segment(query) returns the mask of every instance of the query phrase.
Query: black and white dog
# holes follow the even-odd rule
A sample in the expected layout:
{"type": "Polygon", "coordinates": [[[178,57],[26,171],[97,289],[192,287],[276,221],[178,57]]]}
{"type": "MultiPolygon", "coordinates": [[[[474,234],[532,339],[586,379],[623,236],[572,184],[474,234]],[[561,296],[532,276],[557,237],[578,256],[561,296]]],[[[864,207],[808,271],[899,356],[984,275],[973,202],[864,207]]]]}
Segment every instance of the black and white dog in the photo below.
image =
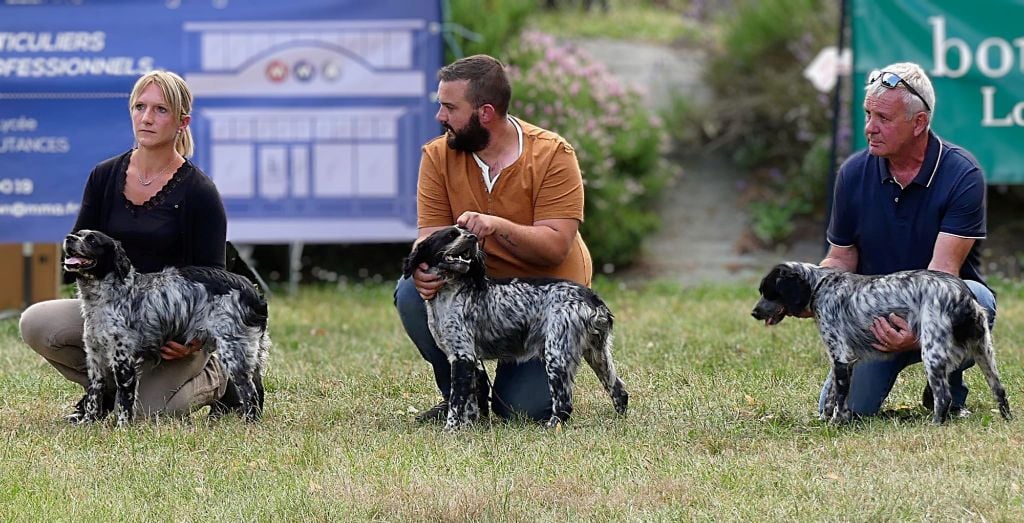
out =
{"type": "Polygon", "coordinates": [[[603,301],[587,287],[561,279],[490,279],[485,275],[484,254],[475,235],[462,228],[452,226],[438,230],[417,244],[404,262],[403,271],[407,278],[424,262],[446,281],[437,295],[426,303],[429,328],[438,345],[447,355],[452,367],[452,385],[446,430],[453,430],[477,420],[480,414],[476,388],[487,385],[478,382],[478,363],[484,359],[524,361],[539,357],[544,359],[554,413],[545,426],[550,428],[568,420],[572,411],[572,388],[581,357],[587,361],[612,399],[617,413],[626,414],[628,395],[614,368],[611,354],[613,315],[603,301]]]}
{"type": "Polygon", "coordinates": [[[119,425],[132,421],[137,392],[139,367],[145,358],[159,359],[161,346],[169,339],[183,343],[196,339],[203,340],[205,350],[215,350],[237,390],[245,420],[254,421],[262,416],[263,394],[255,385],[265,367],[271,342],[267,331],[268,305],[247,279],[223,270],[205,267],[166,268],[159,273],[143,274],[135,270],[119,242],[99,231],[81,230],[68,235],[64,242],[65,270],[75,273],[84,320],[84,339],[89,379],[85,400],[69,419],[77,423],[95,422],[106,416],[102,395],[108,379],[113,378],[116,389],[117,421],[119,425]]]}
{"type": "Polygon", "coordinates": [[[1008,420],[1011,415],[1005,392],[998,375],[986,312],[963,281],[946,273],[927,270],[904,271],[888,275],[866,276],[805,263],[790,262],[776,265],[759,284],[761,297],[752,312],[753,317],[770,326],[779,323],[786,315],[815,318],[833,368],[832,388],[827,392],[822,418],[837,423],[849,421],[852,415],[846,404],[853,368],[858,361],[892,357],[873,348],[871,344],[877,341],[869,328],[875,319],[894,313],[905,318],[918,337],[921,348],[921,357],[934,398],[933,422],[940,424],[946,421],[952,397],[949,385],[949,375],[972,357],[984,374],[1002,416],[1008,420]]]}

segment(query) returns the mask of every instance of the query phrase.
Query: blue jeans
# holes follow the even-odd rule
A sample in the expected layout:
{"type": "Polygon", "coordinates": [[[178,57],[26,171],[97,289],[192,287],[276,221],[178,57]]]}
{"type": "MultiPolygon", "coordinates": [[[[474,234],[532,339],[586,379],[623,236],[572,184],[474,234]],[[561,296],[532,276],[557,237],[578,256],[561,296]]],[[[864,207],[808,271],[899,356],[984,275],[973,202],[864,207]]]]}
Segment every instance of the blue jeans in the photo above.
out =
{"type": "MultiPolygon", "coordinates": [[[[538,358],[521,363],[509,362],[498,362],[491,392],[491,409],[496,415],[507,419],[517,415],[544,422],[551,417],[551,399],[544,362],[538,358]]],[[[404,329],[424,359],[432,366],[435,382],[445,400],[449,399],[451,388],[451,367],[446,355],[439,349],[428,327],[425,303],[418,293],[411,279],[403,278],[398,281],[394,295],[394,301],[404,329]]]]}
{"type": "MultiPolygon", "coordinates": [[[[898,375],[905,367],[921,361],[920,351],[911,351],[898,354],[891,360],[865,362],[857,364],[853,370],[847,404],[852,412],[862,415],[874,415],[878,413],[884,400],[892,389],[898,375]]],[[[950,385],[953,407],[964,407],[969,390],[963,382],[963,371],[974,365],[973,360],[969,360],[950,375],[950,385]]],[[[994,326],[996,315],[996,302],[994,294],[986,287],[977,281],[965,280],[977,300],[987,310],[990,329],[994,326]]],[[[827,377],[819,398],[819,413],[823,411],[825,399],[833,378],[831,371],[827,377]]]]}

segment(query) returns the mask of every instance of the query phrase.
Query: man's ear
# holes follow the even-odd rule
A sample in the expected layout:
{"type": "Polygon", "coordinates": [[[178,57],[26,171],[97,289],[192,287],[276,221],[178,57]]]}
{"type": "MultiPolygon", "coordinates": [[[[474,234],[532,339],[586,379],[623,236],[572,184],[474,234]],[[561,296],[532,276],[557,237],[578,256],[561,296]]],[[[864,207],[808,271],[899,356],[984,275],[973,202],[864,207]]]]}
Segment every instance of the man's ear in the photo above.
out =
{"type": "Polygon", "coordinates": [[[498,116],[496,110],[493,105],[489,104],[484,104],[477,108],[479,120],[480,120],[481,124],[488,124],[492,123],[497,120],[498,116]]]}
{"type": "Polygon", "coordinates": [[[922,111],[915,114],[913,118],[914,120],[914,135],[919,136],[924,133],[927,133],[928,129],[929,122],[931,117],[927,112],[922,111]]]}

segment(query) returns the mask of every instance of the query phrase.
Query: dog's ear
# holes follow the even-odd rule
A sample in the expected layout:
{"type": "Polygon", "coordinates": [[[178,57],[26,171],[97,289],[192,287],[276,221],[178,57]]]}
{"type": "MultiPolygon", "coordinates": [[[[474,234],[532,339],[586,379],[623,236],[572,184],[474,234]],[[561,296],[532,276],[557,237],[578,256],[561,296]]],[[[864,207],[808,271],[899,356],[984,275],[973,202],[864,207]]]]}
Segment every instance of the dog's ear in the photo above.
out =
{"type": "Polygon", "coordinates": [[[478,243],[475,255],[467,274],[471,277],[473,281],[484,282],[486,275],[486,267],[485,263],[486,259],[486,254],[482,246],[478,243]]]}
{"type": "Polygon", "coordinates": [[[113,269],[117,278],[123,280],[128,276],[132,268],[131,263],[127,255],[120,242],[116,240],[112,240],[113,244],[113,255],[114,265],[113,269]]]}
{"type": "Polygon", "coordinates": [[[780,301],[786,308],[787,314],[795,316],[803,313],[807,308],[811,300],[813,290],[809,283],[797,271],[785,266],[781,266],[773,270],[775,277],[775,288],[780,297],[780,301]]]}
{"type": "Polygon", "coordinates": [[[415,244],[409,255],[403,259],[403,265],[402,269],[404,278],[410,278],[418,266],[427,257],[426,248],[427,238],[415,244]]]}
{"type": "Polygon", "coordinates": [[[414,261],[418,254],[418,249],[419,247],[417,243],[413,248],[409,255],[403,258],[402,271],[403,277],[407,278],[411,277],[414,271],[417,264],[414,261]]]}
{"type": "Polygon", "coordinates": [[[782,265],[777,265],[770,270],[762,279],[759,285],[759,292],[763,298],[775,301],[778,296],[778,292],[776,288],[777,282],[779,278],[781,269],[785,267],[782,265]]]}

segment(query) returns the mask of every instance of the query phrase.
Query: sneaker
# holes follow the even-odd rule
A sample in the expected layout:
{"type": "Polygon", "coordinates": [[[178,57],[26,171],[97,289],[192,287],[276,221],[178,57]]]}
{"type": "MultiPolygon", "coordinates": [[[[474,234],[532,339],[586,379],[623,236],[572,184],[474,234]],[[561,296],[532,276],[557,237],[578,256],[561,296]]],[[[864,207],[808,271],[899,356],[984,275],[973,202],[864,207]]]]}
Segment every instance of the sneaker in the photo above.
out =
{"type": "Polygon", "coordinates": [[[416,416],[416,421],[420,423],[439,423],[443,422],[447,419],[449,404],[447,400],[443,400],[433,407],[421,413],[416,416]]]}
{"type": "MultiPolygon", "coordinates": [[[[933,392],[929,385],[926,385],[923,391],[922,396],[921,403],[924,408],[928,410],[934,410],[934,399],[933,392]]],[[[971,412],[964,406],[951,405],[949,412],[950,417],[965,418],[971,415],[971,412]]]]}

